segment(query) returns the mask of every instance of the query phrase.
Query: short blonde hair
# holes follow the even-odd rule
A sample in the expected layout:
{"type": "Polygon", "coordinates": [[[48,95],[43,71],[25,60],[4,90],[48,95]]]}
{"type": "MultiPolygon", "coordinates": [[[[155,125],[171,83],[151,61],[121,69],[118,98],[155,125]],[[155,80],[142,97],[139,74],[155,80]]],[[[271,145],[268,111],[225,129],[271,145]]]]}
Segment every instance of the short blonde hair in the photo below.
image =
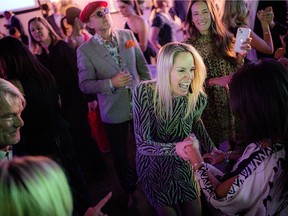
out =
{"type": "Polygon", "coordinates": [[[15,104],[19,104],[19,108],[23,109],[26,105],[26,101],[23,95],[18,88],[8,81],[7,81],[4,79],[0,78],[0,110],[6,106],[8,106],[12,107],[14,103],[15,104]]]}
{"type": "Polygon", "coordinates": [[[72,198],[71,193],[65,174],[57,163],[47,157],[41,156],[27,156],[23,157],[15,158],[11,160],[5,160],[0,162],[0,200],[1,206],[0,211],[0,215],[19,216],[35,215],[40,216],[68,216],[72,215],[72,198]]]}
{"type": "Polygon", "coordinates": [[[168,117],[173,113],[172,106],[172,87],[170,81],[170,76],[174,61],[177,55],[182,52],[190,52],[194,59],[195,69],[194,78],[191,86],[193,93],[188,95],[188,105],[186,109],[185,117],[187,117],[194,111],[196,103],[200,94],[207,96],[204,92],[203,84],[206,78],[206,68],[202,59],[202,58],[195,48],[188,44],[181,43],[177,42],[170,42],[162,47],[159,52],[157,56],[157,71],[156,90],[154,94],[154,108],[155,112],[159,112],[159,115],[163,118],[168,117]]]}

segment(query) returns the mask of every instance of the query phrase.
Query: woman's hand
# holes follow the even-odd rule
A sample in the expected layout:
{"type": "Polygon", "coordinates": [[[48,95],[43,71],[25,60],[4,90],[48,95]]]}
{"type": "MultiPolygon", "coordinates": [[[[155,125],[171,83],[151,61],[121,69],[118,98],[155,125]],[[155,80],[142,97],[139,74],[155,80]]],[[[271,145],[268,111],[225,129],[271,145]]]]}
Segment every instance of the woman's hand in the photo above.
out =
{"type": "Polygon", "coordinates": [[[232,77],[233,73],[232,73],[227,76],[217,77],[208,79],[207,81],[207,85],[209,86],[213,86],[218,85],[216,86],[226,87],[224,88],[229,89],[228,86],[229,83],[232,77]]]}
{"type": "Polygon", "coordinates": [[[285,50],[281,47],[277,49],[274,54],[274,58],[278,60],[281,58],[283,58],[285,54],[285,50]]]}
{"type": "Polygon", "coordinates": [[[215,148],[211,153],[206,153],[208,154],[203,155],[204,161],[213,165],[217,164],[221,164],[222,163],[226,160],[230,160],[237,161],[237,159],[241,156],[241,152],[239,151],[232,151],[224,152],[215,148]]]}
{"type": "Polygon", "coordinates": [[[178,155],[179,156],[184,160],[188,161],[190,160],[189,156],[185,150],[186,147],[190,145],[192,145],[192,144],[191,140],[185,140],[181,142],[178,142],[176,145],[176,152],[178,155]]]}
{"type": "Polygon", "coordinates": [[[257,17],[260,21],[261,22],[266,22],[270,25],[268,26],[273,26],[273,27],[275,26],[274,19],[274,14],[273,9],[272,7],[269,7],[265,8],[265,10],[259,10],[257,13],[257,17]]]}
{"type": "Polygon", "coordinates": [[[288,58],[284,57],[277,60],[285,66],[288,67],[288,58]]]}
{"type": "Polygon", "coordinates": [[[222,163],[225,159],[225,152],[222,151],[217,149],[213,149],[212,152],[208,153],[204,155],[203,156],[204,161],[209,163],[213,165],[222,163]]]}
{"type": "Polygon", "coordinates": [[[247,40],[243,42],[241,47],[239,47],[243,50],[245,50],[244,53],[237,53],[237,55],[236,60],[238,65],[242,65],[244,64],[244,60],[249,50],[250,52],[251,48],[251,43],[252,39],[253,38],[249,37],[246,39],[247,40]]]}
{"type": "Polygon", "coordinates": [[[96,109],[98,105],[98,104],[97,100],[93,100],[95,101],[88,102],[88,108],[89,112],[97,111],[96,110],[96,109]]]}
{"type": "Polygon", "coordinates": [[[112,192],[109,192],[96,206],[88,208],[88,210],[86,212],[84,216],[107,216],[107,214],[102,213],[101,210],[103,206],[107,203],[112,196],[112,192]]]}
{"type": "Polygon", "coordinates": [[[186,160],[190,160],[191,163],[195,163],[198,162],[203,161],[203,159],[199,150],[199,143],[197,139],[194,134],[192,134],[186,138],[185,139],[184,141],[177,143],[176,147],[176,151],[177,153],[182,159],[186,160]]]}

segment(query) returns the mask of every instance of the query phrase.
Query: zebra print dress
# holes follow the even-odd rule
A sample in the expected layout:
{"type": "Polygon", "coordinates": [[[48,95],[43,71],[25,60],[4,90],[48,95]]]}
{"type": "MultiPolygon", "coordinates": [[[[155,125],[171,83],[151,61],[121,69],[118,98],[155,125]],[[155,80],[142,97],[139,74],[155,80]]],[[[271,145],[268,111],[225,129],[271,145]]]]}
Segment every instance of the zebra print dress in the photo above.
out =
{"type": "Polygon", "coordinates": [[[234,166],[232,171],[223,176],[222,182],[234,176],[237,176],[230,188],[225,198],[218,198],[214,189],[208,177],[208,174],[205,166],[200,167],[195,173],[195,175],[199,182],[202,190],[208,202],[221,212],[216,215],[223,215],[262,216],[266,215],[281,216],[288,216],[288,192],[282,197],[281,196],[282,189],[277,187],[279,183],[284,166],[285,150],[282,144],[277,143],[270,147],[263,148],[257,143],[251,143],[246,148],[243,154],[234,166]]]}
{"type": "Polygon", "coordinates": [[[199,98],[194,112],[184,120],[185,110],[188,100],[187,96],[181,97],[175,97],[173,100],[173,115],[170,119],[163,121],[154,113],[153,98],[156,83],[154,80],[140,83],[136,88],[133,97],[133,112],[134,126],[137,150],[136,153],[136,167],[139,180],[142,184],[142,189],[152,206],[157,207],[172,205],[179,203],[187,202],[197,198],[199,193],[195,179],[191,170],[191,165],[186,161],[177,156],[175,149],[176,143],[182,141],[193,131],[200,142],[204,151],[211,151],[214,146],[203,125],[200,117],[206,105],[206,99],[202,94],[199,98]]]}

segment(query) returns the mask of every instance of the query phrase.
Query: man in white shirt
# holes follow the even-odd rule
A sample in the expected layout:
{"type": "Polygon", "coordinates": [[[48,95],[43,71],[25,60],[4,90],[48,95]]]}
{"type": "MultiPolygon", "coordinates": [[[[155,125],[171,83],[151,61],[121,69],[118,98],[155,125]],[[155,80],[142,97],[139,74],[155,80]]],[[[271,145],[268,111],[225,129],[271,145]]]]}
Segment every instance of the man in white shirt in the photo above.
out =
{"type": "Polygon", "coordinates": [[[11,155],[11,145],[17,144],[20,140],[20,129],[24,124],[24,123],[21,117],[21,114],[26,104],[26,102],[22,94],[19,89],[9,82],[3,79],[0,79],[0,160],[5,158],[9,158],[11,155]]]}

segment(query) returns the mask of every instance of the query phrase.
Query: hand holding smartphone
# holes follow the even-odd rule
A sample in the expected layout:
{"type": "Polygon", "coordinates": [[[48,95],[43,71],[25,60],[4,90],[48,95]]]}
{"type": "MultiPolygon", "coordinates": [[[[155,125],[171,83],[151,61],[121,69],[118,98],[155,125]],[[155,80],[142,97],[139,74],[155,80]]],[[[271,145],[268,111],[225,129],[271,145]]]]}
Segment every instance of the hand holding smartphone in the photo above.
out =
{"type": "Polygon", "coordinates": [[[245,49],[241,49],[241,46],[243,46],[243,42],[245,42],[250,36],[250,32],[252,31],[248,28],[243,27],[239,27],[237,30],[236,38],[236,42],[234,47],[234,51],[237,53],[243,54],[247,51],[245,49]]]}

